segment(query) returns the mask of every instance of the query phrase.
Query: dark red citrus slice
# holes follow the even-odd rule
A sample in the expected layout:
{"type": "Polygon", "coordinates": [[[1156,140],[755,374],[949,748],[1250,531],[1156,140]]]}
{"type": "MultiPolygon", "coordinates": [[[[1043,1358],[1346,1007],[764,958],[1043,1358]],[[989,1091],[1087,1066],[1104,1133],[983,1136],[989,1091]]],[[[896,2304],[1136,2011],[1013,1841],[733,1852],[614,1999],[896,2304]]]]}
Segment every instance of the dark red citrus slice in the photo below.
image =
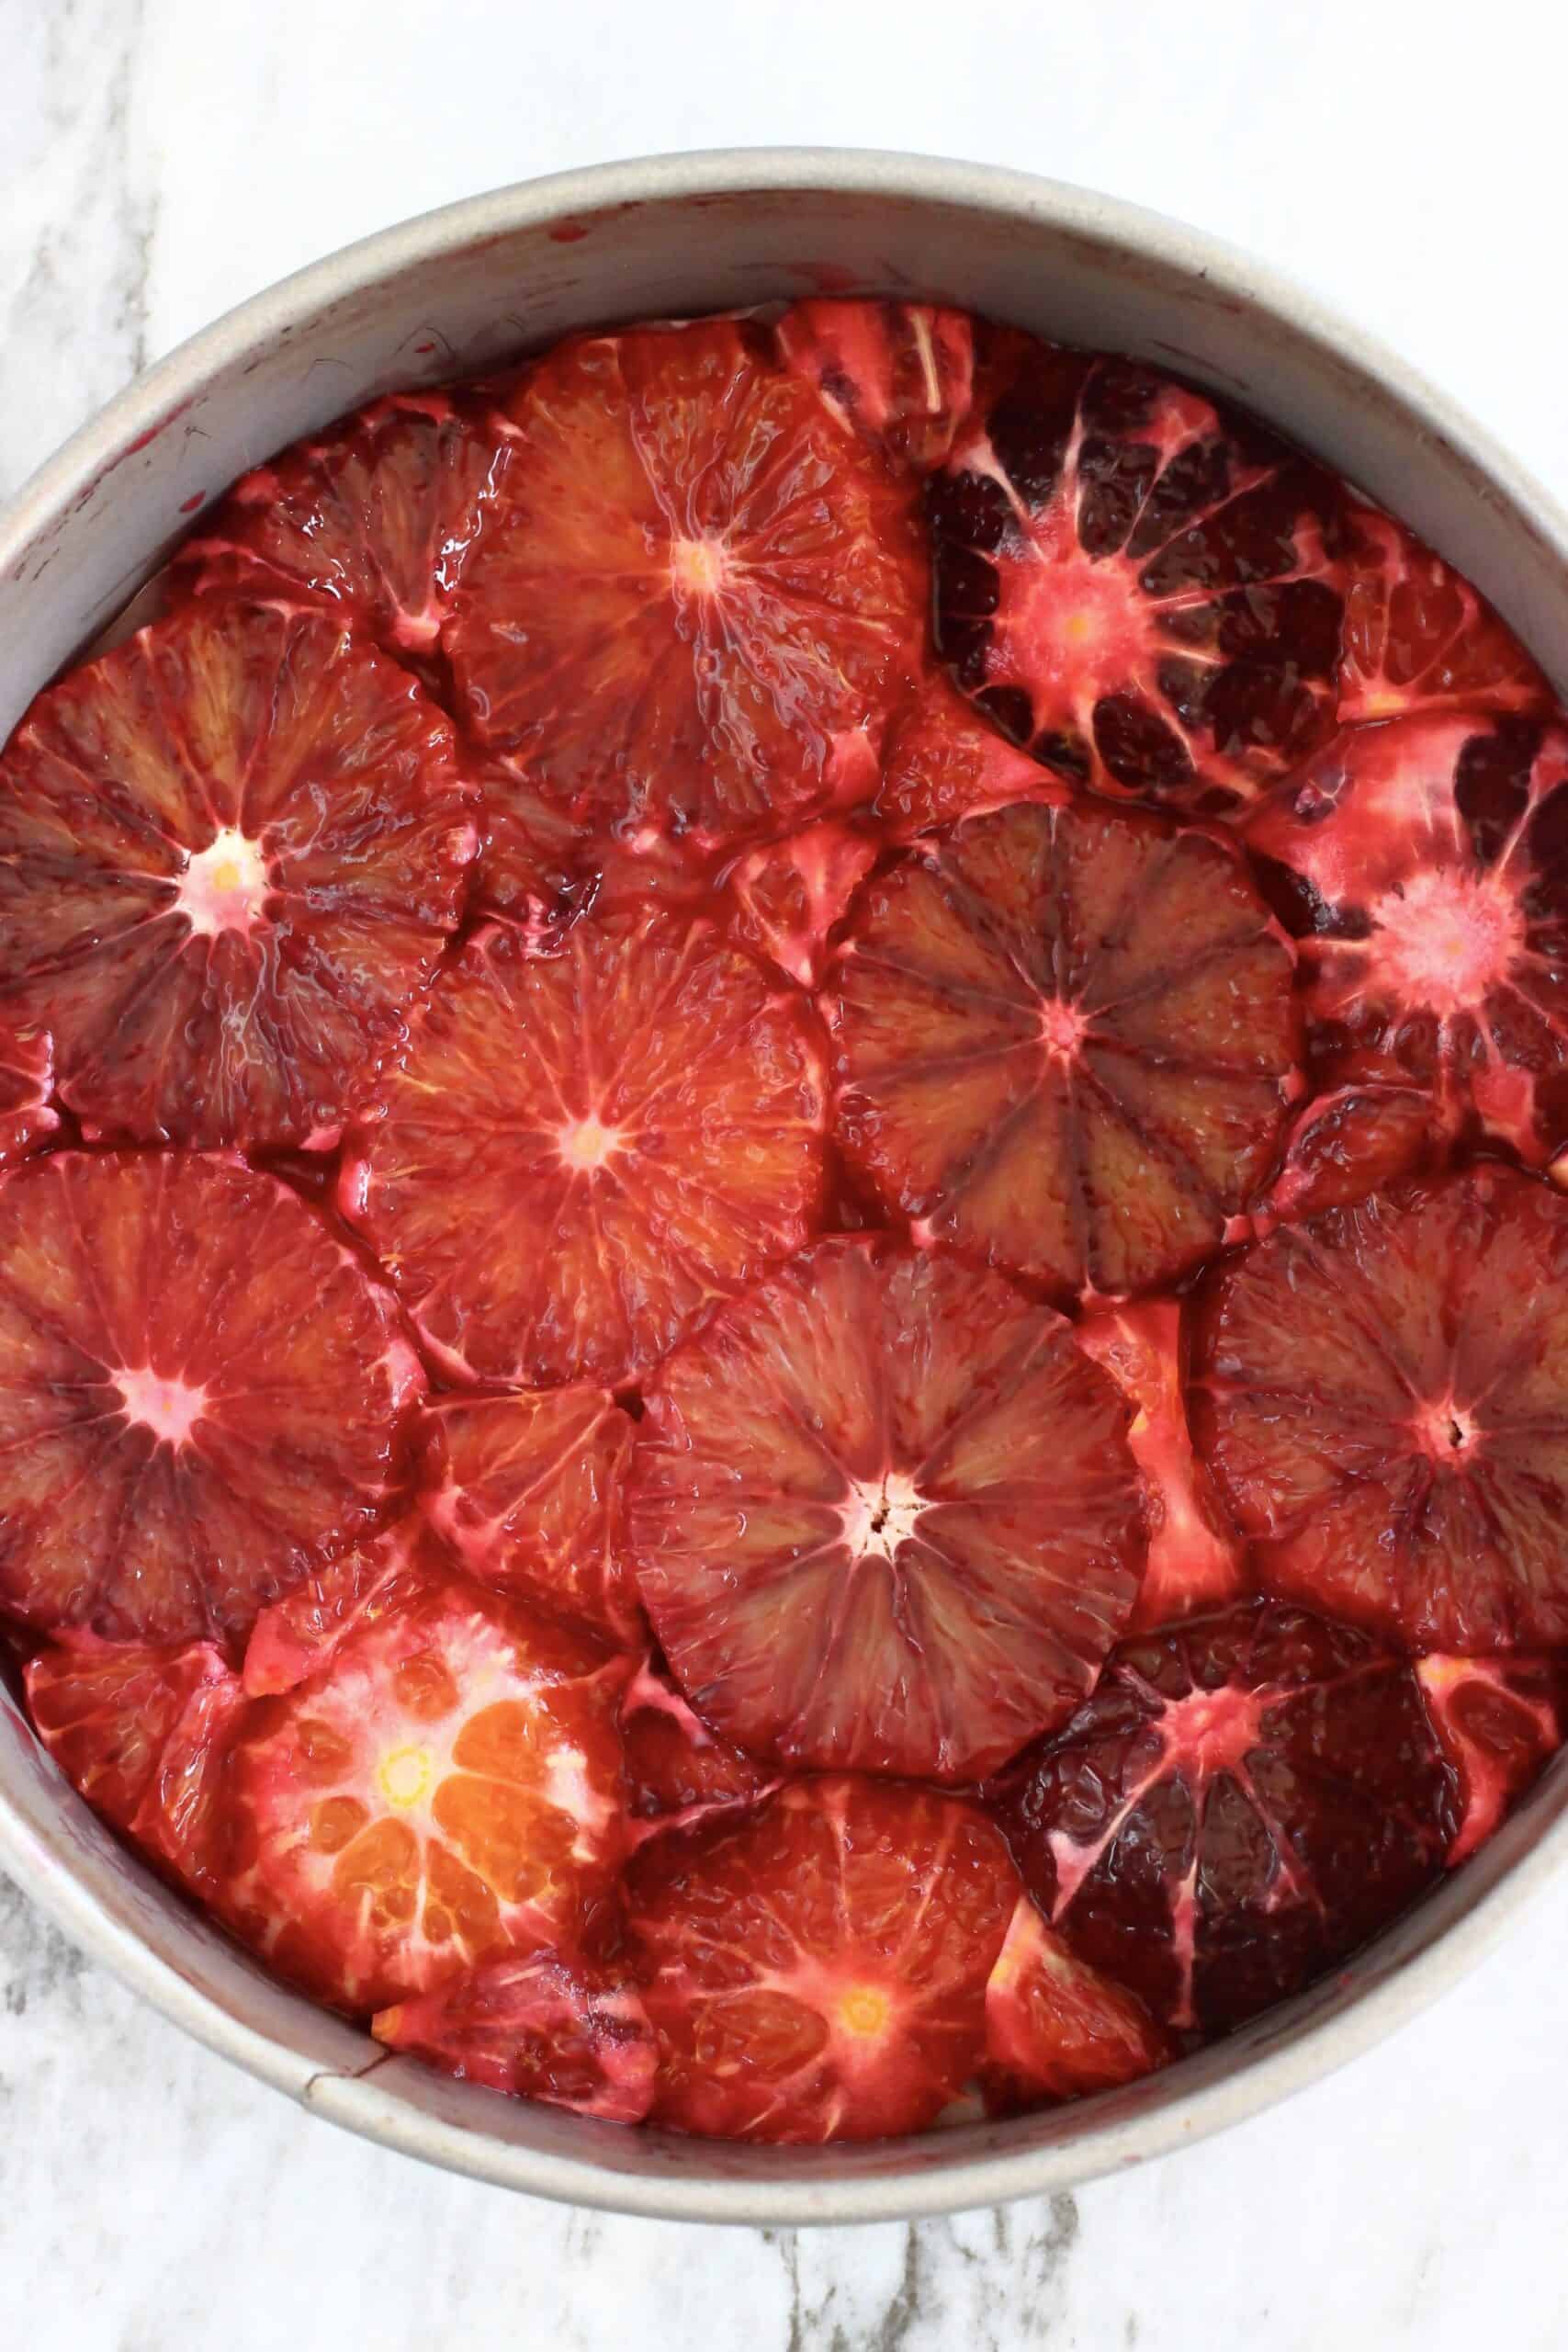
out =
{"type": "Polygon", "coordinates": [[[1348,510],[1348,526],[1350,552],[1337,690],[1338,717],[1347,723],[1437,712],[1545,714],[1553,704],[1550,685],[1517,639],[1468,582],[1395,520],[1372,508],[1357,505],[1348,510]]]}
{"type": "Polygon", "coordinates": [[[825,996],[836,1046],[837,1131],[851,1160],[919,1231],[1070,1295],[1129,1293],[1168,1281],[1211,1251],[1273,1163],[1286,1102],[1295,1081],[1292,953],[1235,858],[1209,838],[1149,817],[1083,805],[1010,808],[955,828],[862,889],[825,996]]]}
{"type": "Polygon", "coordinates": [[[298,444],[240,481],[176,560],[198,589],[321,601],[400,658],[433,652],[485,508],[493,501],[511,446],[500,420],[441,393],[409,393],[373,401],[314,440],[298,444]]]}
{"type": "Polygon", "coordinates": [[[509,2095],[537,2099],[610,2121],[629,2124],[642,2120],[651,2101],[656,2066],[655,2042],[640,1998],[625,1975],[556,1947],[546,1946],[502,1955],[443,1979],[430,1990],[380,2011],[371,2019],[374,2035],[390,2048],[411,2053],[453,2075],[509,2095]]]}
{"type": "Polygon", "coordinates": [[[434,1407],[424,1418],[421,1508],[478,1580],[549,1611],[581,1622],[618,1642],[637,1636],[640,1614],[625,1547],[623,1481],[635,1425],[606,1390],[575,1387],[474,1399],[452,1398],[434,1407]]]}
{"type": "Polygon", "coordinates": [[[479,844],[471,793],[458,779],[451,726],[400,671],[320,614],[199,601],[51,687],[35,704],[0,763],[0,1012],[52,1031],[61,1099],[96,1128],[141,1139],[278,1146],[330,1136],[402,1033],[405,1012],[432,973],[460,910],[465,868],[479,844]]]}
{"type": "Polygon", "coordinates": [[[1086,2096],[1136,2079],[1164,2064],[1174,2053],[1168,2038],[1135,1997],[1080,1958],[1043,1919],[1030,1895],[1021,1894],[986,1990],[986,2060],[981,2077],[988,2109],[1007,2114],[1086,2096]]]}
{"type": "Polygon", "coordinates": [[[72,1784],[91,1806],[192,1892],[210,1891],[220,1850],[216,1816],[224,1798],[224,1771],[244,1718],[245,1696],[238,1679],[218,1648],[203,1642],[177,1648],[111,1644],[78,1633],[41,1650],[24,1669],[28,1710],[40,1739],[72,1784]]]}
{"type": "Polygon", "coordinates": [[[761,846],[740,860],[729,878],[736,904],[734,933],[745,945],[767,957],[803,988],[814,988],[820,978],[831,933],[843,918],[854,890],[876,859],[876,844],[870,836],[834,820],[823,820],[784,842],[761,846]]]}
{"type": "Polygon", "coordinates": [[[1561,1659],[1526,1657],[1472,1658],[1436,1653],[1416,1659],[1416,1671],[1433,1726],[1458,1781],[1460,1825],[1448,1852],[1449,1866],[1456,1866],[1486,1841],[1518,1800],[1535,1782],[1568,1731],[1568,1677],[1561,1659]]]}
{"type": "Polygon", "coordinates": [[[393,1308],[310,1208],[278,1181],[224,1160],[191,1157],[61,1154],[23,1166],[0,1181],[0,1605],[34,1626],[82,1626],[110,1638],[166,1643],[243,1634],[260,1606],[382,1520],[406,1465],[409,1423],[422,1377],[393,1308]]]}
{"type": "Polygon", "coordinates": [[[1252,1234],[1265,1234],[1280,1222],[1297,1221],[1328,1208],[1347,1205],[1413,1175],[1439,1146],[1431,1097],[1419,1088],[1369,1083],[1346,1086],[1325,1095],[1314,1095],[1299,1113],[1288,1132],[1277,1171],[1244,1222],[1252,1234]]]}
{"type": "Polygon", "coordinates": [[[621,1705],[628,1813],[637,1840],[672,1826],[685,1826],[715,1811],[750,1804],[777,1785],[778,1774],[716,1735],[694,1711],[667,1670],[652,1660],[642,1663],[626,1686],[621,1705]]]}
{"type": "Polygon", "coordinates": [[[1089,1314],[1075,1327],[1077,1342],[1089,1357],[1111,1374],[1134,1410],[1127,1439],[1145,1482],[1149,1536],[1148,1564],[1127,1629],[1133,1633],[1233,1601],[1250,1589],[1242,1545],[1216,1493],[1210,1472],[1193,1453],[1183,1385],[1182,1309],[1175,1300],[1152,1299],[1089,1314]]]}
{"type": "Polygon", "coordinates": [[[53,1085],[52,1042],[49,1035],[34,1026],[15,1026],[0,1021],[0,1168],[13,1164],[44,1145],[60,1128],[60,1115],[51,1106],[53,1085]]]}
{"type": "Polygon", "coordinates": [[[1129,1616],[1145,1558],[1141,1486],[1124,1435],[1129,1411],[1112,1382],[1076,1349],[1068,1324],[998,1276],[866,1237],[828,1240],[719,1313],[659,1372],[634,1448],[627,1517],[639,1589],[671,1669],[699,1713],[728,1739],[790,1764],[961,1780],[994,1768],[1037,1731],[1071,1713],[1129,1616]]]}
{"type": "Polygon", "coordinates": [[[483,838],[474,870],[475,893],[481,905],[536,930],[580,908],[591,895],[593,868],[591,842],[572,813],[548,799],[525,764],[500,755],[490,755],[476,769],[483,803],[483,838]]]}
{"type": "Polygon", "coordinates": [[[1413,1668],[1360,1632],[1287,1605],[1255,1601],[1127,1641],[1111,1658],[1092,1697],[1058,1737],[1043,1742],[1010,1772],[998,1809],[1024,1876],[1048,1919],[1087,1961],[1133,1990],[1171,2029],[1223,2032],[1305,1986],[1382,1929],[1439,1874],[1454,1820],[1453,1777],[1432,1734],[1413,1668]]]}
{"type": "Polygon", "coordinates": [[[945,825],[1025,799],[1063,805],[1069,790],[1004,737],[959,694],[943,673],[929,676],[895,715],[888,735],[874,811],[890,838],[904,841],[945,825]]]}
{"type": "Polygon", "coordinates": [[[925,567],[903,492],[885,467],[836,424],[808,387],[765,356],[753,332],[731,321],[580,341],[558,347],[524,379],[508,402],[514,435],[508,477],[465,575],[444,638],[469,720],[485,743],[522,753],[550,796],[617,828],[650,821],[659,831],[723,840],[838,797],[842,764],[858,776],[917,661],[926,615],[925,567]]]}
{"type": "Polygon", "coordinates": [[[1434,716],[1347,731],[1256,814],[1246,833],[1276,910],[1297,937],[1305,989],[1308,1049],[1320,1084],[1334,1087],[1372,1080],[1428,1088],[1448,1133],[1479,1123],[1539,1164],[1568,1142],[1568,733],[1521,721],[1434,716]]]}
{"type": "Polygon", "coordinates": [[[476,937],[445,978],[384,1087],[381,1113],[349,1155],[341,1195],[345,1213],[368,1234],[437,1359],[462,1376],[536,1385],[573,1381],[622,1382],[654,1362],[720,1296],[807,1239],[821,1193],[824,1111],[818,1055],[807,1008],[787,999],[707,923],[658,915],[578,922],[558,939],[536,944],[505,929],[476,937]]]}
{"type": "Polygon", "coordinates": [[[1562,1540],[1568,1492],[1568,1202],[1543,1182],[1484,1162],[1459,1176],[1395,1191],[1272,1235],[1220,1273],[1194,1322],[1190,1408],[1195,1437],[1253,1550],[1263,1586],[1390,1633],[1411,1645],[1479,1653],[1568,1642],[1568,1557],[1562,1540]]]}
{"type": "Polygon", "coordinates": [[[925,2129],[976,2071],[984,2047],[986,1987],[1013,1911],[1020,1883],[1001,1837],[972,1806],[913,1788],[844,1776],[790,1784],[742,1816],[649,1841],[635,1860],[628,1878],[631,1950],[660,2051],[652,2120],[694,2133],[773,2142],[862,2140],[925,2129]]]}
{"type": "Polygon", "coordinates": [[[393,1608],[355,1626],[331,1650],[325,1667],[282,1697],[260,1703],[256,1726],[236,1755],[236,1793],[254,1847],[243,1925],[265,1948],[276,1945],[326,1996],[353,2010],[381,2008],[508,1946],[571,1935],[607,1894],[621,1854],[620,1749],[615,1717],[629,1663],[577,1633],[455,1577],[426,1581],[393,1608]]]}
{"type": "Polygon", "coordinates": [[[1034,757],[1077,782],[1212,808],[1235,805],[1312,751],[1331,724],[1344,601],[1335,490],[1322,472],[1246,418],[1126,360],[1062,351],[1006,329],[980,334],[974,413],[927,500],[934,540],[936,640],[962,686],[1034,757]]]}
{"type": "Polygon", "coordinates": [[[865,438],[897,463],[926,473],[945,461],[973,396],[974,343],[972,321],[962,311],[884,300],[812,300],[794,305],[778,322],[777,339],[787,366],[813,386],[840,424],[865,438]]]}

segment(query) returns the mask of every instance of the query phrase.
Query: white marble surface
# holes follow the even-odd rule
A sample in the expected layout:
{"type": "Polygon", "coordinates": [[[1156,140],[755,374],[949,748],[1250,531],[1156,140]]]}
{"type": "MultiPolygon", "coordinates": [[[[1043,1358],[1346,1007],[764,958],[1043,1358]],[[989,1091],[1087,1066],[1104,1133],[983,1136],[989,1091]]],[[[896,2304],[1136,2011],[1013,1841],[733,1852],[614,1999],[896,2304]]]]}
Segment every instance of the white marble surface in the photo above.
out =
{"type": "MultiPolygon", "coordinates": [[[[1557,256],[1568,32],[1530,0],[1320,0],[1312,10],[1131,0],[1108,7],[952,0],[963,34],[944,38],[926,0],[677,0],[630,9],[616,0],[320,0],[312,9],[229,0],[0,0],[0,490],[7,489],[138,367],[267,280],[367,230],[491,184],[619,153],[768,141],[880,144],[986,157],[1109,187],[1244,240],[1382,329],[1568,497],[1563,396],[1568,334],[1557,256]]],[[[1001,2352],[1038,2346],[1190,2352],[1560,2347],[1568,2333],[1562,2216],[1562,2084],[1568,2077],[1568,1883],[1550,1892],[1464,1988],[1351,2071],[1206,2149],[1047,2204],[947,2222],[839,2233],[700,2233],[554,2210],[429,2172],[310,2121],[166,2028],[74,1951],[0,1881],[0,2335],[34,2352],[325,2352],[351,2343],[387,2352],[744,2344],[752,2352],[1001,2352]]]]}

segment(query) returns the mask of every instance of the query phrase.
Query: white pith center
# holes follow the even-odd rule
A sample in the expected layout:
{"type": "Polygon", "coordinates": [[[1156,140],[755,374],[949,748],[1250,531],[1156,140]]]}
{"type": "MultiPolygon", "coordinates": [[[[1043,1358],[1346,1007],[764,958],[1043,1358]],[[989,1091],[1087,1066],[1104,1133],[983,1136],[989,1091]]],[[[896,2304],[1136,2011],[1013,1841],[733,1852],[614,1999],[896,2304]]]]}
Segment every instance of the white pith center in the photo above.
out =
{"type": "Polygon", "coordinates": [[[1450,1396],[1422,1403],[1411,1417],[1411,1428],[1416,1446],[1436,1463],[1453,1464],[1465,1455],[1474,1442],[1475,1430],[1472,1420],[1450,1396]]]}
{"type": "Polygon", "coordinates": [[[387,1803],[404,1811],[417,1804],[428,1789],[434,1773],[434,1759],[430,1748],[411,1744],[388,1751],[378,1759],[376,1769],[377,1782],[387,1803]]]}
{"type": "Polygon", "coordinates": [[[258,843],[234,828],[220,829],[208,847],[190,855],[177,885],[175,906],[197,936],[211,937],[229,930],[247,934],[263,915],[270,886],[265,860],[258,843]]]}
{"type": "Polygon", "coordinates": [[[675,582],[691,595],[716,596],[724,583],[729,564],[721,541],[705,537],[675,537],[671,544],[671,568],[675,582]]]}
{"type": "Polygon", "coordinates": [[[558,1148],[562,1161],[569,1168],[581,1172],[588,1172],[604,1167],[615,1152],[622,1147],[624,1138],[620,1130],[604,1125],[594,1115],[567,1123],[558,1129],[558,1148]]]}
{"type": "Polygon", "coordinates": [[[122,1400],[122,1408],[129,1419],[150,1430],[156,1440],[177,1447],[186,1443],[206,1407],[207,1392],[203,1386],[146,1368],[122,1368],[113,1377],[122,1400]]]}
{"type": "Polygon", "coordinates": [[[845,1543],[852,1555],[877,1556],[891,1560],[901,1544],[911,1536],[927,1502],[908,1475],[890,1471],[882,1481],[851,1481],[850,1495],[841,1510],[845,1543]]]}
{"type": "Polygon", "coordinates": [[[1068,1059],[1077,1054],[1088,1026],[1087,1018],[1076,1008],[1062,999],[1048,998],[1042,1001],[1039,1018],[1041,1043],[1047,1055],[1055,1058],[1068,1059]]]}
{"type": "Polygon", "coordinates": [[[1401,892],[1388,892],[1371,907],[1374,949],[1379,963],[1407,1002],[1447,1015],[1472,1009],[1506,975],[1523,941],[1523,922],[1517,904],[1488,877],[1438,872],[1413,876],[1401,892]]]}

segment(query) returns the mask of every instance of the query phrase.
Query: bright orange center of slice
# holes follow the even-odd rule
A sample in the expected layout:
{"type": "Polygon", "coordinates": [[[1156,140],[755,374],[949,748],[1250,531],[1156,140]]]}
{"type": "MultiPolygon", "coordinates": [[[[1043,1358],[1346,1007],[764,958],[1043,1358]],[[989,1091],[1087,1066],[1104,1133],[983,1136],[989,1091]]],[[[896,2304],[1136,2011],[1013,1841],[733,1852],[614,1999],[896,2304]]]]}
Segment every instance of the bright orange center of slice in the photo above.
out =
{"type": "Polygon", "coordinates": [[[860,1984],[852,1987],[841,1996],[838,2004],[838,2021],[843,2030],[859,2038],[868,2039],[877,2037],[886,2030],[891,2016],[892,2005],[886,1992],[873,1984],[860,1984]]]}
{"type": "Polygon", "coordinates": [[[714,539],[676,537],[671,544],[671,563],[672,574],[678,585],[691,594],[711,597],[720,594],[729,567],[722,543],[714,539]]]}
{"type": "Polygon", "coordinates": [[[388,1751],[377,1760],[376,1781],[388,1804],[404,1810],[417,1804],[429,1789],[434,1767],[430,1748],[407,1744],[388,1751]]]}
{"type": "Polygon", "coordinates": [[[597,1117],[590,1116],[562,1125],[558,1132],[558,1143],[561,1160],[571,1170],[588,1172],[604,1167],[624,1142],[621,1132],[602,1123],[597,1117]]]}

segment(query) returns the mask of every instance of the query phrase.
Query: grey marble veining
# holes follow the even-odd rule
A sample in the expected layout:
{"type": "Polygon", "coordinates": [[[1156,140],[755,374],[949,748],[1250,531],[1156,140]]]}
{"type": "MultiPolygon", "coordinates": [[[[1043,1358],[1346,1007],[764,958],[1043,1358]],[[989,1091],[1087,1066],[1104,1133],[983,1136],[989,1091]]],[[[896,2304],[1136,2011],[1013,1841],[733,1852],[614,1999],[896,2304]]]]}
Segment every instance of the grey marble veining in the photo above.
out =
{"type": "MultiPolygon", "coordinates": [[[[0,488],[9,488],[139,366],[231,300],[352,235],[479,186],[606,154],[774,139],[879,143],[985,155],[1112,187],[1240,236],[1318,282],[1449,382],[1563,493],[1568,482],[1561,414],[1568,312],[1547,294],[1540,225],[1560,216],[1558,113],[1568,36],[1517,0],[1474,14],[1321,0],[1304,45],[1286,13],[1124,0],[1114,24],[994,0],[983,33],[933,51],[921,0],[857,12],[839,0],[677,0],[635,14],[615,0],[544,12],[493,0],[336,0],[311,12],[186,0],[0,0],[0,488]]],[[[421,2352],[745,2346],[745,2352],[1390,2352],[1558,2351],[1568,2333],[1568,2267],[1562,2253],[1562,2085],[1568,2076],[1568,1885],[1549,1892],[1495,1957],[1433,2012],[1345,2074],[1218,2143],[1067,2198],[944,2222],[843,2233],[696,2232],[547,2207],[419,2167],[312,2120],[184,2039],[124,1992],[0,1881],[0,2328],[29,2352],[421,2352]]]]}

